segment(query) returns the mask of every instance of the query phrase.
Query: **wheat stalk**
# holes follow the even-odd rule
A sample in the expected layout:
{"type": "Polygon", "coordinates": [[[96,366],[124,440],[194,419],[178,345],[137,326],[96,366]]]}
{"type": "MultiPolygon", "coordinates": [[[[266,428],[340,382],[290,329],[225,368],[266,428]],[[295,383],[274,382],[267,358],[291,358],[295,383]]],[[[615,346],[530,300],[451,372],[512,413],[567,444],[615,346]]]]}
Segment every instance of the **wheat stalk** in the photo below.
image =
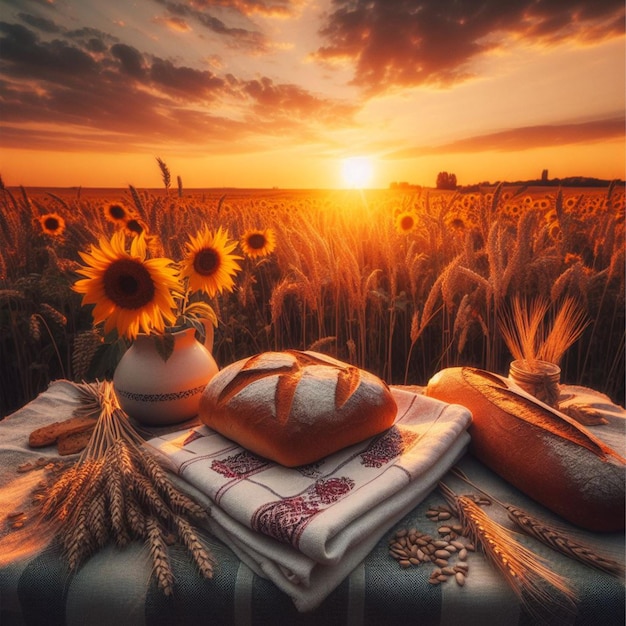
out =
{"type": "Polygon", "coordinates": [[[96,547],[100,548],[107,544],[109,538],[108,527],[110,522],[107,507],[106,497],[104,491],[98,491],[91,503],[88,510],[87,521],[89,527],[96,547]]]}
{"type": "Polygon", "coordinates": [[[143,446],[143,440],[133,428],[119,406],[110,382],[92,384],[76,384],[83,407],[76,412],[84,414],[99,414],[92,438],[76,463],[62,474],[46,492],[40,510],[40,517],[56,525],[58,538],[70,569],[75,570],[92,554],[111,540],[122,547],[134,539],[144,539],[149,549],[158,586],[167,596],[173,593],[174,579],[167,552],[167,544],[163,529],[172,527],[179,532],[175,538],[185,546],[201,574],[209,579],[213,573],[213,559],[209,551],[203,546],[192,525],[184,516],[206,521],[208,513],[190,498],[176,489],[158,463],[143,446]]]}
{"type": "Polygon", "coordinates": [[[174,522],[182,541],[189,551],[195,563],[203,577],[208,578],[212,578],[213,574],[213,570],[214,560],[211,554],[205,548],[194,531],[189,522],[182,517],[178,515],[174,517],[174,522]]]}
{"type": "Polygon", "coordinates": [[[519,507],[502,502],[486,492],[470,480],[460,469],[455,467],[452,471],[457,476],[486,496],[490,501],[495,502],[506,510],[509,518],[522,532],[564,555],[591,567],[620,578],[624,578],[624,566],[620,563],[609,557],[600,553],[594,548],[575,539],[567,529],[544,521],[528,513],[519,507]]]}
{"type": "Polygon", "coordinates": [[[520,543],[509,530],[491,519],[474,500],[466,496],[459,496],[443,483],[439,483],[439,487],[446,500],[455,512],[464,528],[464,532],[481,548],[486,558],[502,576],[525,608],[534,618],[554,624],[561,619],[567,623],[577,612],[574,592],[564,578],[552,571],[540,557],[520,543]]]}
{"type": "Polygon", "coordinates": [[[126,520],[125,487],[122,474],[117,464],[108,459],[104,471],[107,499],[110,513],[113,536],[118,546],[123,547],[131,540],[126,527],[126,520]]]}
{"type": "Polygon", "coordinates": [[[544,522],[513,505],[504,504],[510,519],[527,534],[564,555],[579,561],[584,564],[614,576],[624,578],[624,566],[616,561],[599,553],[593,548],[574,539],[563,529],[555,525],[551,525],[544,522]]]}
{"type": "Polygon", "coordinates": [[[87,520],[87,511],[82,507],[75,516],[71,525],[67,525],[61,535],[61,543],[63,547],[66,560],[69,566],[70,570],[74,570],[93,552],[94,548],[87,520]]]}
{"type": "Polygon", "coordinates": [[[82,379],[86,377],[95,355],[99,347],[103,346],[103,339],[97,329],[91,329],[77,333],[74,339],[72,355],[72,367],[75,378],[82,379]]]}
{"type": "Polygon", "coordinates": [[[538,352],[539,334],[542,321],[548,311],[549,303],[546,299],[538,297],[533,299],[530,303],[524,298],[514,297],[510,309],[503,312],[501,317],[498,321],[503,338],[514,359],[532,363],[538,359],[537,352],[538,352]]]}
{"type": "Polygon", "coordinates": [[[168,193],[171,185],[171,174],[169,169],[167,165],[161,158],[157,156],[156,159],[158,165],[161,172],[163,183],[167,194],[168,193]]]}
{"type": "Polygon", "coordinates": [[[539,349],[538,356],[542,360],[558,364],[567,350],[579,339],[589,322],[586,318],[585,313],[574,298],[569,297],[565,299],[562,305],[559,309],[553,322],[552,327],[539,349]]]}
{"type": "Polygon", "coordinates": [[[169,596],[173,594],[173,589],[174,579],[168,555],[167,546],[164,540],[162,532],[157,521],[154,517],[149,516],[146,521],[146,526],[147,538],[153,565],[153,570],[158,582],[159,588],[163,591],[164,595],[169,596]]]}
{"type": "Polygon", "coordinates": [[[524,361],[532,368],[535,361],[542,360],[558,365],[567,350],[580,338],[588,323],[585,318],[585,313],[574,298],[566,298],[554,317],[551,327],[547,329],[546,316],[550,307],[549,301],[541,297],[536,297],[529,301],[525,298],[513,297],[511,309],[502,313],[498,323],[504,340],[514,360],[524,361]]]}

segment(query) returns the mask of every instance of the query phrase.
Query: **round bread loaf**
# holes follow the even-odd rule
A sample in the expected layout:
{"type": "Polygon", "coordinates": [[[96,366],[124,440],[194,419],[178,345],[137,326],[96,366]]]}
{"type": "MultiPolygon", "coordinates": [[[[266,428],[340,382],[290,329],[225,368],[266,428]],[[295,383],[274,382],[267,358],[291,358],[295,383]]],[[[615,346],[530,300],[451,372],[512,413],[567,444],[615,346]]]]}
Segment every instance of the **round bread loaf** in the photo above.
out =
{"type": "Polygon", "coordinates": [[[426,395],[446,402],[464,405],[472,412],[472,423],[468,431],[471,436],[469,450],[483,463],[527,495],[572,523],[588,530],[603,532],[622,531],[625,525],[625,460],[586,429],[567,416],[538,401],[505,378],[482,370],[466,367],[455,367],[442,370],[430,380],[425,391],[426,395]]]}
{"type": "Polygon", "coordinates": [[[290,467],[311,463],[343,448],[378,434],[393,425],[397,411],[397,406],[389,388],[382,380],[365,371],[319,353],[294,351],[266,352],[236,362],[224,368],[209,382],[201,397],[199,415],[204,424],[256,454],[290,467]]]}

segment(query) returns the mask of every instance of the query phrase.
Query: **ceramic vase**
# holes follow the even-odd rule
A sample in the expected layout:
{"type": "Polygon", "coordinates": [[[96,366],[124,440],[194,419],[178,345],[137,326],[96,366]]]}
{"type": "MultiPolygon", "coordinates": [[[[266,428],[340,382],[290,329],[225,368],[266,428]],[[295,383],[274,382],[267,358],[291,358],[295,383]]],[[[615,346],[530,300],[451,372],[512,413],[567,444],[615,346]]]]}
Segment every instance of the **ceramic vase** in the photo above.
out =
{"type": "Polygon", "coordinates": [[[193,327],[170,334],[174,344],[169,343],[165,352],[162,339],[148,335],[139,335],[122,357],[114,373],[113,384],[121,407],[132,418],[145,425],[162,426],[180,423],[197,415],[201,396],[206,385],[219,370],[210,350],[212,346],[212,331],[204,344],[197,341],[193,327]]]}

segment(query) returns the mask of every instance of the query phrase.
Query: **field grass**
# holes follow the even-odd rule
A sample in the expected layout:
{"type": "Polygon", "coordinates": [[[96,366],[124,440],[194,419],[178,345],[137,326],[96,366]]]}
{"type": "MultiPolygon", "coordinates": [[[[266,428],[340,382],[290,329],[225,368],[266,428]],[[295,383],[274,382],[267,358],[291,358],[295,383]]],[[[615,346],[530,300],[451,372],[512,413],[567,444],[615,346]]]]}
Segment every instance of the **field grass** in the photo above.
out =
{"type": "Polygon", "coordinates": [[[432,190],[326,191],[232,190],[109,190],[1,188],[0,195],[0,417],[22,406],[59,376],[77,380],[111,375],[124,346],[103,344],[101,334],[92,328],[90,311],[80,305],[80,295],[71,290],[81,250],[124,225],[106,220],[107,208],[118,203],[149,234],[153,252],[180,259],[186,238],[206,223],[212,230],[222,225],[235,240],[250,228],[272,228],[276,234],[277,248],[269,258],[244,260],[235,291],[213,301],[220,323],[216,333],[215,358],[221,366],[260,351],[292,348],[321,350],[364,368],[395,384],[424,384],[441,367],[469,364],[505,374],[511,359],[498,325],[514,298],[547,298],[553,316],[568,296],[578,301],[590,323],[562,361],[563,382],[591,386],[624,404],[624,258],[624,187],[616,185],[594,189],[498,186],[470,194],[432,190]],[[53,215],[60,227],[50,230],[42,218],[53,215]]]}

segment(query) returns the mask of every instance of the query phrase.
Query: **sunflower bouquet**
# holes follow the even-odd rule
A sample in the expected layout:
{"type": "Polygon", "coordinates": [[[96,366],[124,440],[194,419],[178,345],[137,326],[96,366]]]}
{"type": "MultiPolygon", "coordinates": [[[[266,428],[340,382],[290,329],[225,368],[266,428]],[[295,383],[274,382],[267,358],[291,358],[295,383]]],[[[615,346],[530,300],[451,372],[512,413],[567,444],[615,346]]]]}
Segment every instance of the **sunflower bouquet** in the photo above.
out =
{"type": "Polygon", "coordinates": [[[101,237],[97,245],[92,244],[88,252],[78,252],[84,263],[77,271],[83,277],[74,283],[73,289],[83,295],[82,305],[94,305],[92,313],[94,325],[103,324],[105,337],[115,337],[133,341],[141,332],[160,339],[182,328],[194,327],[202,334],[217,325],[217,316],[209,300],[226,291],[232,291],[235,284],[234,278],[241,269],[238,262],[242,257],[234,253],[237,242],[229,240],[228,233],[220,227],[213,233],[205,226],[194,236],[190,236],[185,244],[183,259],[177,262],[167,257],[150,258],[146,235],[142,232],[133,237],[127,247],[127,234],[122,230],[117,231],[109,238],[101,237]]]}

